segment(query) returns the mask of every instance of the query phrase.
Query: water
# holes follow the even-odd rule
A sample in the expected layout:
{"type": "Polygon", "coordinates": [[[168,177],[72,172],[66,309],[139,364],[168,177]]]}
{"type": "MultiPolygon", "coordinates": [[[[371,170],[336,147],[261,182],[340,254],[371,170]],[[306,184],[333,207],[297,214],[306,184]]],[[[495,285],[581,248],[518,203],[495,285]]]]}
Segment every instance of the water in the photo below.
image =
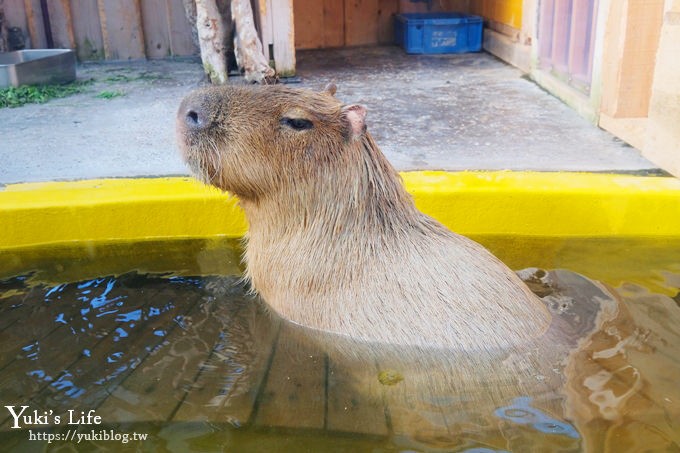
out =
{"type": "Polygon", "coordinates": [[[309,333],[277,319],[240,283],[239,250],[233,241],[184,241],[56,247],[4,253],[0,267],[0,402],[18,414],[27,405],[16,430],[10,410],[0,409],[0,441],[4,450],[113,451],[518,451],[680,451],[680,240],[476,237],[513,268],[567,269],[547,272],[531,269],[521,273],[554,313],[555,322],[546,337],[522,351],[500,351],[496,360],[479,362],[474,356],[449,351],[392,349],[309,333]]]}

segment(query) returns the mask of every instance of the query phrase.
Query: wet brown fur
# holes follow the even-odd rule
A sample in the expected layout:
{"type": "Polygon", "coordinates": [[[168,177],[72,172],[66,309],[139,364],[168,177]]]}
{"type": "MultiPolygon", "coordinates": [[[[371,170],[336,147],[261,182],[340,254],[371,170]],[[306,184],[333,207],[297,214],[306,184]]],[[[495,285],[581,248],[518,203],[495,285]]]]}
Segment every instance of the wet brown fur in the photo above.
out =
{"type": "Polygon", "coordinates": [[[512,271],[477,243],[452,232],[433,219],[418,211],[395,171],[353,113],[330,93],[279,87],[227,87],[200,89],[186,97],[178,114],[178,138],[184,157],[194,172],[203,181],[238,195],[250,225],[245,256],[248,279],[271,308],[284,318],[300,325],[373,343],[454,349],[461,351],[491,351],[525,344],[545,333],[551,318],[544,306],[512,271]],[[200,108],[211,124],[204,131],[190,131],[182,122],[188,108],[200,108]],[[284,118],[300,118],[313,122],[313,129],[297,131],[280,121],[284,118]]]}

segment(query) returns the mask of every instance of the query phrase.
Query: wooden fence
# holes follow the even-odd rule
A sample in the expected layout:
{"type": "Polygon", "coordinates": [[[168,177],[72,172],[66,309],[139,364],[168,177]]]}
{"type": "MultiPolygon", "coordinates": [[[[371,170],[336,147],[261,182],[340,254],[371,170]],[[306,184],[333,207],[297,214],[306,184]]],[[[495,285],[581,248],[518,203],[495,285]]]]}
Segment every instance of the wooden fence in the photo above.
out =
{"type": "Polygon", "coordinates": [[[322,48],[384,44],[388,44],[394,42],[393,15],[401,13],[455,11],[460,12],[469,12],[469,0],[438,0],[433,2],[405,0],[294,0],[295,47],[299,49],[322,48]]]}
{"type": "Polygon", "coordinates": [[[51,34],[52,47],[76,49],[79,60],[121,60],[195,55],[199,52],[192,38],[192,27],[186,16],[182,0],[46,0],[48,22],[43,14],[40,0],[0,0],[0,8],[4,9],[7,27],[20,27],[26,36],[27,48],[48,48],[48,33],[51,34]]]}

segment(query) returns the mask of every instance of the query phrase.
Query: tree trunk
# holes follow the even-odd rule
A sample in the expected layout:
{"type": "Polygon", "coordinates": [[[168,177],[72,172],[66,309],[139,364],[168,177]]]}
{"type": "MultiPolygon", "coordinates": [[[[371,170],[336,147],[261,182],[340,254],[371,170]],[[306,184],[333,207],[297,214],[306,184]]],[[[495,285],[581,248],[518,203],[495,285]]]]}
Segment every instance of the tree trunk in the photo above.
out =
{"type": "Polygon", "coordinates": [[[231,0],[231,11],[236,30],[235,44],[234,44],[237,63],[245,72],[245,79],[250,82],[263,83],[267,77],[273,77],[275,73],[274,69],[269,66],[269,60],[264,56],[262,45],[257,35],[250,0],[231,0]]]}
{"type": "Polygon", "coordinates": [[[217,5],[216,0],[195,0],[196,8],[196,23],[199,45],[204,69],[212,84],[224,84],[227,80],[227,62],[226,58],[227,50],[227,38],[229,29],[228,22],[225,17],[221,14],[217,5]]]}

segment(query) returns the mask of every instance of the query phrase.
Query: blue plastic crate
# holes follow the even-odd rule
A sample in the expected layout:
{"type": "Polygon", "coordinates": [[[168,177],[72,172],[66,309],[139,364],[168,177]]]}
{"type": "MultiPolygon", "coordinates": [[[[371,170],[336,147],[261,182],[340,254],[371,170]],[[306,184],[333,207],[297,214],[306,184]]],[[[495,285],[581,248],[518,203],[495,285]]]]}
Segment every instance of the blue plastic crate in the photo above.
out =
{"type": "Polygon", "coordinates": [[[482,36],[483,22],[482,17],[459,13],[410,13],[397,15],[394,22],[395,43],[401,46],[407,53],[416,54],[462,53],[480,51],[482,47],[482,36]]]}

